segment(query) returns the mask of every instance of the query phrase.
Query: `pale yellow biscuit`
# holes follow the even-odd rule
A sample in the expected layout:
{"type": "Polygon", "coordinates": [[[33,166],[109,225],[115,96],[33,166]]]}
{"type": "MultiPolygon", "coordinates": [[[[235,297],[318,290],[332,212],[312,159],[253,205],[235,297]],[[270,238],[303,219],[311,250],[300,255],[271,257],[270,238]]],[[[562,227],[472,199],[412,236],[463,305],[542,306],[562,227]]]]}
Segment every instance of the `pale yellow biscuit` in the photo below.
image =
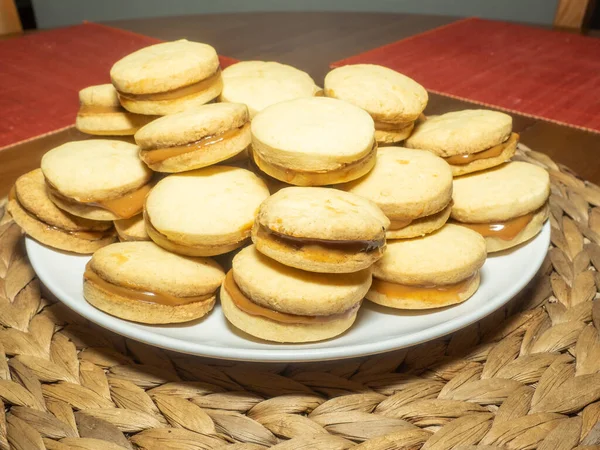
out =
{"type": "Polygon", "coordinates": [[[222,89],[222,80],[219,70],[219,60],[215,49],[209,45],[185,40],[157,44],[141,49],[123,58],[114,64],[110,72],[112,83],[119,93],[120,102],[127,110],[141,114],[160,115],[170,114],[207,103],[219,95],[222,89]]]}
{"type": "Polygon", "coordinates": [[[251,335],[265,340],[284,343],[285,342],[296,343],[320,341],[332,338],[341,334],[350,328],[356,319],[358,309],[350,314],[334,320],[330,320],[324,323],[307,324],[303,323],[291,324],[277,322],[264,317],[248,314],[237,307],[223,286],[221,287],[220,294],[221,307],[226,318],[237,328],[251,335]]]}
{"type": "Polygon", "coordinates": [[[408,225],[397,229],[393,229],[393,221],[386,233],[386,239],[403,239],[424,236],[437,230],[444,226],[447,222],[450,216],[452,208],[452,204],[451,203],[439,212],[412,220],[408,225]]]}
{"type": "Polygon", "coordinates": [[[139,214],[131,218],[114,221],[114,225],[120,241],[149,241],[150,239],[146,230],[143,214],[139,214]]]}
{"type": "Polygon", "coordinates": [[[479,271],[486,259],[486,244],[481,235],[469,229],[455,225],[447,224],[439,230],[424,237],[411,239],[389,241],[386,253],[373,267],[374,281],[365,298],[381,305],[404,309],[424,309],[441,307],[462,302],[472,296],[478,288],[480,280],[479,271]]]}
{"type": "Polygon", "coordinates": [[[223,89],[220,96],[220,101],[225,102],[243,103],[247,106],[251,117],[255,116],[258,112],[273,104],[292,99],[307,97],[313,97],[320,89],[315,84],[313,79],[306,73],[291,66],[275,62],[253,61],[243,61],[232,65],[223,70],[222,74],[223,80],[223,89]]]}
{"type": "Polygon", "coordinates": [[[447,113],[429,118],[416,126],[411,135],[405,142],[406,147],[431,151],[440,156],[445,157],[462,154],[476,153],[502,143],[509,138],[512,128],[512,118],[504,113],[488,110],[463,110],[447,113]]]}
{"type": "Polygon", "coordinates": [[[444,160],[428,152],[397,147],[383,147],[378,150],[376,164],[372,171],[361,179],[337,186],[341,189],[368,199],[377,204],[390,220],[412,220],[438,213],[448,205],[452,198],[452,190],[453,182],[451,169],[444,160]]]}
{"type": "Polygon", "coordinates": [[[391,145],[399,143],[407,139],[411,134],[414,128],[414,122],[409,122],[411,123],[401,125],[397,128],[383,129],[376,128],[375,133],[375,137],[377,141],[380,145],[391,145]]]}
{"type": "Polygon", "coordinates": [[[240,290],[254,303],[278,311],[291,314],[310,316],[324,316],[343,313],[356,305],[363,299],[371,284],[371,271],[367,269],[350,274],[327,274],[308,272],[286,266],[256,251],[256,247],[252,245],[241,250],[233,259],[233,277],[240,290]]]}
{"type": "Polygon", "coordinates": [[[41,168],[49,188],[50,199],[60,208],[80,217],[96,220],[114,220],[130,217],[140,211],[135,211],[130,215],[123,217],[100,204],[120,198],[147,186],[152,176],[152,172],[138,157],[139,147],[119,140],[91,139],[89,140],[66,143],[49,151],[42,157],[41,168]]]}
{"type": "Polygon", "coordinates": [[[156,118],[155,117],[131,113],[126,110],[120,105],[117,92],[111,84],[105,84],[86,87],[79,92],[80,108],[76,118],[76,128],[80,131],[88,134],[117,136],[132,135],[140,128],[156,118]]]}
{"type": "Polygon", "coordinates": [[[253,241],[260,252],[286,265],[309,271],[329,273],[345,273],[358,271],[368,267],[381,256],[385,248],[385,232],[389,225],[389,221],[375,203],[356,195],[333,189],[291,187],[279,190],[261,205],[252,232],[253,241]]]}
{"type": "Polygon", "coordinates": [[[115,241],[116,237],[110,222],[98,222],[76,217],[56,207],[48,197],[43,175],[40,168],[19,177],[9,197],[8,210],[17,224],[31,237],[46,245],[62,250],[85,254],[92,253],[102,247],[115,241]]]}
{"type": "Polygon", "coordinates": [[[256,214],[261,203],[269,196],[269,192],[263,181],[251,172],[240,168],[225,166],[212,166],[206,168],[169,176],[158,182],[146,199],[145,213],[148,234],[156,243],[174,252],[194,256],[210,256],[225,253],[241,246],[248,237],[256,214]]]}
{"type": "Polygon", "coordinates": [[[136,143],[141,147],[140,158],[153,170],[161,172],[180,172],[205,167],[230,158],[245,150],[251,141],[248,111],[245,105],[237,103],[219,103],[201,106],[184,112],[169,115],[156,120],[139,130],[135,135],[136,143]]]}
{"type": "Polygon", "coordinates": [[[125,242],[111,245],[95,253],[88,265],[84,277],[84,298],[94,306],[108,313],[124,319],[145,323],[172,323],[188,321],[201,317],[210,311],[214,305],[216,292],[224,277],[223,269],[212,259],[183,257],[170,253],[150,242],[125,242]]]}
{"type": "Polygon", "coordinates": [[[314,97],[283,102],[268,107],[255,116],[251,124],[252,136],[253,156],[257,164],[265,173],[290,184],[315,185],[322,185],[347,181],[357,178],[368,172],[374,163],[375,152],[374,125],[372,118],[364,110],[342,101],[328,98],[314,97]]]}
{"type": "Polygon", "coordinates": [[[547,171],[535,165],[523,162],[509,162],[498,167],[456,178],[454,184],[452,218],[460,222],[477,223],[486,223],[492,221],[504,221],[518,217],[538,209],[546,202],[550,193],[550,179],[547,171]]]}
{"type": "Polygon", "coordinates": [[[412,79],[393,70],[385,67],[369,64],[358,64],[339,67],[329,72],[325,79],[324,91],[326,96],[340,99],[351,103],[365,110],[377,121],[392,123],[412,122],[417,119],[428,103],[428,95],[425,88],[412,79]]]}

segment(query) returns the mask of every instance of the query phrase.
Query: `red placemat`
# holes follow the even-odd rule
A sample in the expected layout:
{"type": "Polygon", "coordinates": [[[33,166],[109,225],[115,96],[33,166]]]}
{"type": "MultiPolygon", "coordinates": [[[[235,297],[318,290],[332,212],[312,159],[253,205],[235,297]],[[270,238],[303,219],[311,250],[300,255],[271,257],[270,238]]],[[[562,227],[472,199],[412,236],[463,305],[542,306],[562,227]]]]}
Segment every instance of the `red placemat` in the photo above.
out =
{"type": "Polygon", "coordinates": [[[389,67],[407,75],[421,83],[430,91],[593,131],[600,132],[600,40],[572,34],[495,21],[469,18],[333,63],[332,67],[350,64],[371,63],[389,67]]]}
{"type": "MultiPolygon", "coordinates": [[[[86,86],[110,82],[109,71],[114,62],[134,51],[161,41],[156,39],[127,31],[92,23],[85,24],[38,33],[15,39],[0,42],[0,148],[73,125],[78,106],[78,91],[86,86]]],[[[233,58],[221,57],[221,65],[225,67],[235,62],[233,58]]]]}

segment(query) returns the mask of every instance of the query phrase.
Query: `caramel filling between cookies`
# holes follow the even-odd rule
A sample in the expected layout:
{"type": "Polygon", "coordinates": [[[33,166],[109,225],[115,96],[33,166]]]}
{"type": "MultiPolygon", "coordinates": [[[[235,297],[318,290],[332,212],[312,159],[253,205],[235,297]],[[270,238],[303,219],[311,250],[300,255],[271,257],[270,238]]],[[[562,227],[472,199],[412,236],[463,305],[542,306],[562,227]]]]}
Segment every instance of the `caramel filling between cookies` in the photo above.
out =
{"type": "Polygon", "coordinates": [[[264,307],[255,303],[242,292],[236,283],[233,277],[233,272],[231,269],[227,274],[223,286],[237,308],[250,315],[263,317],[277,322],[289,324],[311,324],[327,322],[341,319],[349,317],[356,312],[360,305],[360,302],[355,305],[346,311],[338,314],[319,316],[308,316],[285,313],[264,307]]]}
{"type": "Polygon", "coordinates": [[[413,221],[413,219],[397,219],[399,220],[390,219],[390,225],[388,229],[388,231],[395,231],[403,229],[409,226],[413,221]]]}
{"type": "Polygon", "coordinates": [[[115,235],[115,230],[113,226],[105,230],[98,231],[94,230],[68,230],[49,224],[27,209],[20,203],[16,195],[16,190],[14,186],[10,190],[8,198],[17,202],[23,211],[30,217],[44,226],[47,231],[55,231],[66,234],[79,239],[91,241],[96,241],[115,235]]]}
{"type": "Polygon", "coordinates": [[[397,132],[402,131],[412,126],[415,122],[401,122],[397,123],[385,122],[374,120],[374,125],[376,130],[385,131],[395,131],[397,132]]]}
{"type": "Polygon", "coordinates": [[[148,94],[135,94],[118,91],[119,96],[130,100],[139,101],[156,101],[173,100],[200,93],[208,89],[217,82],[218,82],[221,77],[221,71],[219,67],[218,70],[208,77],[198,82],[186,86],[163,92],[148,94]]]}
{"type": "Polygon", "coordinates": [[[148,164],[154,164],[162,162],[170,158],[197,151],[222,142],[233,139],[249,129],[250,125],[249,122],[242,126],[218,134],[206,136],[196,141],[184,145],[148,150],[143,149],[140,153],[143,160],[148,164]]]}
{"type": "MultiPolygon", "coordinates": [[[[329,175],[342,174],[347,174],[356,169],[357,169],[366,164],[374,158],[377,152],[378,145],[376,141],[374,141],[372,148],[366,155],[356,161],[340,164],[340,166],[335,169],[329,170],[310,170],[290,169],[274,163],[268,162],[255,150],[251,152],[250,156],[258,168],[264,171],[262,168],[264,167],[277,174],[277,178],[278,180],[290,183],[298,174],[309,175],[318,175],[325,174],[329,175]]],[[[274,178],[276,176],[270,173],[266,173],[274,178]]]]}
{"type": "Polygon", "coordinates": [[[444,158],[447,163],[453,165],[465,165],[477,160],[493,158],[501,155],[507,147],[514,144],[518,141],[519,137],[518,133],[511,133],[508,139],[502,143],[477,153],[456,155],[444,158]]]}
{"type": "Polygon", "coordinates": [[[122,219],[126,219],[142,212],[144,203],[146,196],[150,191],[154,184],[152,181],[115,199],[97,201],[89,200],[91,201],[73,199],[64,195],[46,179],[48,190],[54,195],[66,203],[74,205],[82,205],[102,208],[111,212],[122,219]]]}
{"type": "Polygon", "coordinates": [[[477,275],[477,271],[466,279],[457,283],[445,285],[430,285],[426,286],[416,285],[408,285],[385,281],[380,279],[374,278],[372,283],[371,290],[391,298],[404,298],[408,299],[421,300],[443,304],[451,302],[457,302],[461,300],[461,295],[465,293],[477,275]]]}
{"type": "Polygon", "coordinates": [[[286,246],[302,250],[310,248],[322,250],[343,252],[352,254],[359,253],[367,253],[381,249],[385,244],[385,238],[374,240],[330,240],[310,238],[294,237],[278,233],[260,224],[257,231],[257,237],[261,238],[274,240],[286,246]]]}
{"type": "Polygon", "coordinates": [[[81,116],[90,115],[104,114],[115,113],[123,113],[127,112],[123,107],[116,105],[112,106],[92,105],[81,105],[79,110],[77,114],[81,116]]]}
{"type": "Polygon", "coordinates": [[[458,224],[476,231],[484,237],[491,237],[500,239],[506,241],[512,240],[518,236],[531,221],[536,212],[532,212],[506,221],[500,221],[488,223],[468,223],[458,222],[458,224]]]}
{"type": "Polygon", "coordinates": [[[205,301],[213,297],[215,293],[212,293],[200,296],[180,297],[163,292],[153,291],[144,291],[130,287],[117,285],[109,282],[100,277],[91,267],[91,263],[87,263],[84,275],[84,280],[93,283],[101,289],[111,294],[142,302],[158,304],[169,306],[176,306],[205,301]]]}

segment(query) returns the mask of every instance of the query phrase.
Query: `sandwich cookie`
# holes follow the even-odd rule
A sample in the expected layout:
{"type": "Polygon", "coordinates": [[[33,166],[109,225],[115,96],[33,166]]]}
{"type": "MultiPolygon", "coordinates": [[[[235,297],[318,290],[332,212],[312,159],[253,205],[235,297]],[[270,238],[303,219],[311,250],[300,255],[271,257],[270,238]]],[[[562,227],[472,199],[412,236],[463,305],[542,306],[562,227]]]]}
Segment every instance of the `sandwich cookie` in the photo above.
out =
{"type": "Polygon", "coordinates": [[[357,272],[370,266],[382,256],[385,249],[385,234],[389,224],[389,220],[376,204],[364,198],[339,190],[324,188],[289,187],[280,190],[269,198],[261,205],[252,230],[252,239],[258,251],[285,265],[312,272],[335,273],[357,272]]]}
{"type": "Polygon", "coordinates": [[[418,125],[405,143],[405,147],[428,150],[445,159],[451,166],[454,176],[458,176],[497,166],[509,160],[515,153],[519,135],[512,132],[512,119],[509,115],[499,112],[487,110],[463,110],[430,117],[418,125]]]}
{"type": "Polygon", "coordinates": [[[17,224],[31,237],[48,246],[62,250],[85,254],[92,253],[100,248],[112,243],[116,240],[116,235],[111,223],[80,218],[58,208],[48,197],[45,181],[41,169],[37,169],[19,177],[9,195],[8,210],[17,224]]]}
{"type": "Polygon", "coordinates": [[[442,227],[450,217],[452,194],[452,172],[448,164],[442,159],[428,152],[397,147],[383,147],[378,150],[376,164],[372,171],[360,179],[338,186],[341,189],[371,200],[378,205],[391,222],[386,234],[387,239],[409,238],[428,234],[442,227]]]}
{"type": "Polygon", "coordinates": [[[222,73],[223,81],[223,89],[220,96],[220,101],[246,104],[250,113],[250,117],[254,117],[258,112],[273,104],[299,98],[312,97],[321,90],[315,84],[314,80],[306,73],[291,66],[275,62],[253,61],[243,61],[232,65],[224,69],[222,73]]]}
{"type": "Polygon", "coordinates": [[[211,256],[226,253],[242,246],[250,236],[251,228],[260,205],[269,195],[269,191],[262,180],[250,171],[241,168],[226,166],[214,166],[169,176],[158,182],[146,199],[145,212],[146,229],[151,239],[160,246],[179,254],[195,256],[211,256]]]}
{"type": "Polygon", "coordinates": [[[156,44],[139,50],[126,56],[114,64],[110,72],[111,80],[118,93],[120,102],[124,108],[131,112],[149,115],[164,115],[178,112],[207,103],[217,97],[223,88],[218,56],[214,48],[209,45],[185,40],[156,44]]]}
{"type": "Polygon", "coordinates": [[[87,87],[79,92],[80,108],[77,114],[76,121],[76,128],[80,131],[87,134],[100,135],[120,136],[133,135],[138,129],[152,121],[156,117],[131,113],[122,107],[118,98],[117,92],[111,84],[105,84],[87,87]]]}
{"type": "Polygon", "coordinates": [[[142,212],[128,219],[114,220],[114,226],[120,241],[149,241],[151,240],[147,233],[142,212]]]}
{"type": "Polygon", "coordinates": [[[83,280],[83,289],[84,297],[91,305],[113,316],[132,321],[151,324],[163,324],[184,322],[200,318],[210,312],[215,304],[216,292],[225,277],[223,269],[214,261],[208,258],[197,258],[183,257],[169,252],[151,242],[123,242],[110,245],[94,253],[85,270],[83,280]]]}
{"type": "Polygon", "coordinates": [[[139,149],[136,145],[116,140],[104,140],[98,139],[66,143],[47,152],[42,158],[41,167],[46,180],[49,197],[59,208],[78,216],[94,220],[106,220],[110,221],[129,218],[142,212],[145,197],[152,187],[152,172],[138,157],[139,149]]]}
{"type": "Polygon", "coordinates": [[[252,156],[257,166],[265,173],[288,184],[303,186],[319,186],[340,183],[353,180],[366,174],[374,166],[377,147],[374,137],[374,124],[369,114],[357,107],[339,100],[321,97],[314,97],[283,102],[268,107],[256,115],[251,123],[252,139],[252,156]]]}
{"type": "Polygon", "coordinates": [[[373,283],[366,297],[370,301],[385,306],[401,309],[426,309],[442,307],[463,302],[472,296],[478,288],[480,283],[479,269],[483,266],[486,258],[486,244],[481,235],[466,228],[449,224],[426,236],[412,239],[389,241],[386,253],[373,267],[373,283]]]}
{"type": "Polygon", "coordinates": [[[224,315],[234,326],[251,335],[270,341],[295,343],[317,341],[331,338],[342,333],[353,325],[362,300],[371,285],[371,271],[367,269],[350,274],[320,274],[307,272],[283,265],[259,253],[253,245],[241,250],[233,259],[232,268],[228,273],[220,291],[220,299],[224,315]]]}
{"type": "Polygon", "coordinates": [[[548,216],[548,206],[547,202],[550,192],[550,179],[547,171],[535,165],[523,162],[510,162],[496,168],[454,179],[453,206],[451,216],[457,224],[467,227],[480,233],[486,240],[488,253],[494,252],[513,247],[530,239],[539,233],[548,216]]]}
{"type": "Polygon", "coordinates": [[[412,79],[393,70],[382,66],[367,64],[356,64],[337,68],[328,73],[325,79],[324,92],[327,97],[335,98],[349,102],[367,111],[375,121],[375,134],[378,144],[393,144],[403,141],[411,134],[415,122],[427,105],[428,95],[424,87],[412,79]]]}
{"type": "Polygon", "coordinates": [[[140,157],[151,169],[161,172],[180,172],[205,167],[230,158],[245,150],[250,143],[251,139],[248,111],[245,105],[236,103],[219,103],[202,106],[186,111],[159,118],[141,129],[135,135],[136,142],[140,147],[140,157]]]}

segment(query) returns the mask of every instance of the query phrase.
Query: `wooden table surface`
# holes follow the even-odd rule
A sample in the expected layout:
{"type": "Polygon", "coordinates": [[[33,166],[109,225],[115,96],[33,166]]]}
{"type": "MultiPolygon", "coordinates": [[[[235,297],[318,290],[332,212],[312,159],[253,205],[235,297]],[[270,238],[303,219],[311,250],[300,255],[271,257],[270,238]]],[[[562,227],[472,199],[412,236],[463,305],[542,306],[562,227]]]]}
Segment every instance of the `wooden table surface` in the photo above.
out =
{"type": "MultiPolygon", "coordinates": [[[[293,65],[310,73],[321,86],[329,63],[457,20],[452,17],[397,14],[367,13],[246,13],[240,14],[198,15],[192,16],[115,21],[106,24],[165,40],[185,38],[211,44],[222,54],[242,60],[273,60],[293,65]]],[[[600,135],[519,115],[513,114],[515,131],[520,133],[522,142],[534,149],[546,153],[557,162],[567,165],[583,178],[600,184],[600,135]]],[[[39,165],[39,160],[44,152],[61,143],[82,136],[75,130],[71,129],[4,150],[0,154],[0,195],[4,194],[18,175],[39,165]]],[[[426,113],[433,114],[479,106],[439,95],[431,94],[426,113]]]]}

